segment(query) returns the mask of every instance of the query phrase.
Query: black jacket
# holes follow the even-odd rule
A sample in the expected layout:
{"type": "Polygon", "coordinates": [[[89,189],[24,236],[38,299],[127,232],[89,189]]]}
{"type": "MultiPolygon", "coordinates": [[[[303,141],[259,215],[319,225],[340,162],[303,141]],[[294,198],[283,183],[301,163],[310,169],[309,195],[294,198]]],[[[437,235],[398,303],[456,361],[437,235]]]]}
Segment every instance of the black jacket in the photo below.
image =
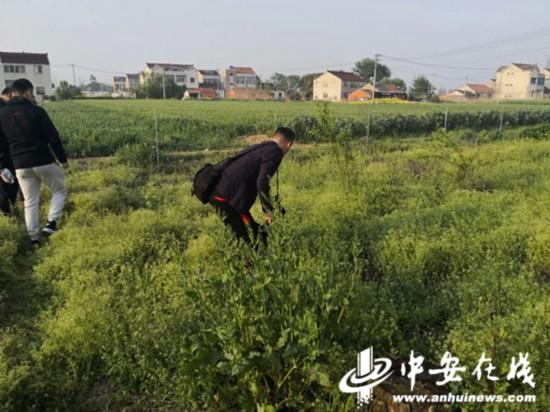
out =
{"type": "Polygon", "coordinates": [[[269,179],[277,170],[283,157],[283,151],[274,141],[267,141],[245,149],[246,153],[231,163],[224,170],[214,192],[218,196],[225,198],[232,207],[239,213],[248,213],[254,203],[257,196],[259,193],[264,212],[271,211],[273,207],[270,201],[270,192],[269,179]]]}
{"type": "Polygon", "coordinates": [[[16,169],[21,169],[41,166],[55,162],[52,150],[61,163],[67,162],[67,157],[58,133],[56,129],[45,110],[22,97],[13,97],[0,111],[0,127],[9,145],[11,158],[16,169]]]}
{"type": "MultiPolygon", "coordinates": [[[[5,136],[2,131],[0,126],[0,170],[6,168],[13,172],[15,171],[14,167],[9,151],[9,145],[5,136]]],[[[0,110],[7,105],[4,100],[0,99],[0,110]]]]}

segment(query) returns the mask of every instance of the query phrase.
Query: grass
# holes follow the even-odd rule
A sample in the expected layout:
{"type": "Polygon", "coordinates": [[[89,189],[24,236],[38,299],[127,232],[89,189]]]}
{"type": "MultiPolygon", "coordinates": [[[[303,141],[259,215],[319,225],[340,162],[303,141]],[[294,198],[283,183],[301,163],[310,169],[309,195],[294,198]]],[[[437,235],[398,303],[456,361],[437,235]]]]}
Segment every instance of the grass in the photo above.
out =
{"type": "Polygon", "coordinates": [[[423,139],[373,141],[367,156],[360,145],[342,140],[335,144],[310,146],[291,152],[281,168],[282,196],[288,214],[272,225],[269,250],[255,254],[237,246],[212,210],[189,196],[190,176],[206,158],[195,159],[192,154],[172,154],[163,160],[163,170],[132,166],[127,157],[76,161],[68,176],[70,199],[61,230],[32,260],[21,259],[28,250],[21,219],[13,221],[0,217],[0,276],[9,319],[0,330],[0,409],[8,411],[35,410],[224,410],[343,411],[353,408],[353,397],[338,392],[338,380],[355,364],[357,352],[372,344],[379,356],[406,358],[412,349],[436,364],[447,349],[472,370],[483,350],[490,354],[500,377],[508,371],[511,356],[528,351],[537,386],[533,388],[502,378],[497,385],[465,374],[463,382],[452,385],[454,393],[537,393],[537,404],[510,404],[507,410],[542,411],[550,407],[545,379],[550,373],[547,356],[549,313],[548,277],[550,273],[550,141],[519,138],[485,142],[464,134],[439,132],[423,139]],[[25,312],[25,304],[14,304],[23,295],[38,308],[25,312]]]}

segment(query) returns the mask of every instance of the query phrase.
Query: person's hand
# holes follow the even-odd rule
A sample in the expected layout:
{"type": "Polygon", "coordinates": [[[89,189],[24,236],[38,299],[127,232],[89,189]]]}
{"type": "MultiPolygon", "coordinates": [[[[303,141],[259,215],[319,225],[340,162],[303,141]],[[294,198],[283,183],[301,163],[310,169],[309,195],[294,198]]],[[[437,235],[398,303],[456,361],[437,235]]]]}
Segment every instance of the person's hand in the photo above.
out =
{"type": "Polygon", "coordinates": [[[270,225],[272,223],[273,217],[272,213],[271,212],[267,212],[264,214],[264,218],[265,224],[270,225]]]}
{"type": "Polygon", "coordinates": [[[65,169],[68,169],[69,167],[69,166],[68,162],[64,162],[66,163],[62,163],[62,167],[65,169]]]}
{"type": "Polygon", "coordinates": [[[7,184],[13,184],[15,181],[13,176],[9,169],[3,169],[1,170],[0,171],[0,176],[1,180],[7,184]]]}

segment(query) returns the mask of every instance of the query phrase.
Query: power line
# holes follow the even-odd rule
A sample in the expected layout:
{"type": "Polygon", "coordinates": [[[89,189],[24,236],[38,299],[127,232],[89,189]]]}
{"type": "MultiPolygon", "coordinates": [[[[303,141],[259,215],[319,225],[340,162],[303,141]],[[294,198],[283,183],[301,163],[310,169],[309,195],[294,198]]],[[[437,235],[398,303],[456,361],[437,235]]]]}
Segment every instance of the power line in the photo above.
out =
{"type": "Polygon", "coordinates": [[[500,45],[508,45],[532,40],[548,36],[550,35],[550,25],[537,30],[528,32],[518,35],[506,37],[461,48],[452,49],[445,51],[410,57],[410,59],[437,58],[456,54],[462,54],[475,51],[479,51],[489,47],[497,47],[500,45]]]}
{"type": "MultiPolygon", "coordinates": [[[[485,58],[475,59],[474,59],[467,61],[462,61],[459,63],[466,63],[480,61],[489,61],[497,58],[508,57],[517,55],[522,54],[526,54],[550,49],[550,47],[542,47],[544,48],[540,48],[527,50],[511,53],[493,56],[485,58]]],[[[455,64],[456,62],[454,63],[449,63],[451,64],[455,64]]]]}
{"type": "Polygon", "coordinates": [[[446,69],[457,70],[483,70],[494,71],[495,69],[494,67],[490,68],[484,67],[464,67],[445,65],[435,64],[415,61],[411,60],[383,55],[381,56],[385,58],[391,60],[409,63],[412,64],[430,67],[442,68],[446,69]]]}
{"type": "Polygon", "coordinates": [[[86,66],[83,66],[75,64],[62,64],[58,65],[52,65],[52,67],[74,67],[85,70],[89,70],[95,72],[106,74],[119,75],[125,75],[128,73],[122,72],[116,72],[103,69],[94,68],[86,66]]]}

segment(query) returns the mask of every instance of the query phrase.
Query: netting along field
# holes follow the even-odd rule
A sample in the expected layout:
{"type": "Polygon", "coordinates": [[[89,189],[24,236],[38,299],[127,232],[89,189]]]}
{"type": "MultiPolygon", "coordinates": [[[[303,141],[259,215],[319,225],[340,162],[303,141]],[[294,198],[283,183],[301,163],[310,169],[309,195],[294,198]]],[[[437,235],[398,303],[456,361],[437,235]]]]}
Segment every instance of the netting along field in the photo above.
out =
{"type": "MultiPolygon", "coordinates": [[[[235,137],[270,133],[278,125],[285,124],[295,128],[302,141],[310,142],[323,141],[315,133],[319,126],[319,116],[322,106],[313,102],[269,102],[142,100],[132,101],[96,100],[47,103],[46,108],[58,126],[72,157],[90,157],[111,155],[125,145],[152,144],[155,138],[155,111],[158,119],[158,134],[161,148],[166,151],[176,151],[226,147],[235,145],[235,137]]],[[[501,124],[504,128],[545,123],[550,123],[550,105],[520,103],[496,104],[441,104],[419,103],[385,104],[332,104],[328,106],[337,131],[348,127],[354,139],[364,137],[368,133],[375,138],[390,136],[395,137],[417,136],[433,132],[446,124],[448,129],[498,130],[501,124]],[[447,122],[444,113],[448,110],[447,122]]]]}

